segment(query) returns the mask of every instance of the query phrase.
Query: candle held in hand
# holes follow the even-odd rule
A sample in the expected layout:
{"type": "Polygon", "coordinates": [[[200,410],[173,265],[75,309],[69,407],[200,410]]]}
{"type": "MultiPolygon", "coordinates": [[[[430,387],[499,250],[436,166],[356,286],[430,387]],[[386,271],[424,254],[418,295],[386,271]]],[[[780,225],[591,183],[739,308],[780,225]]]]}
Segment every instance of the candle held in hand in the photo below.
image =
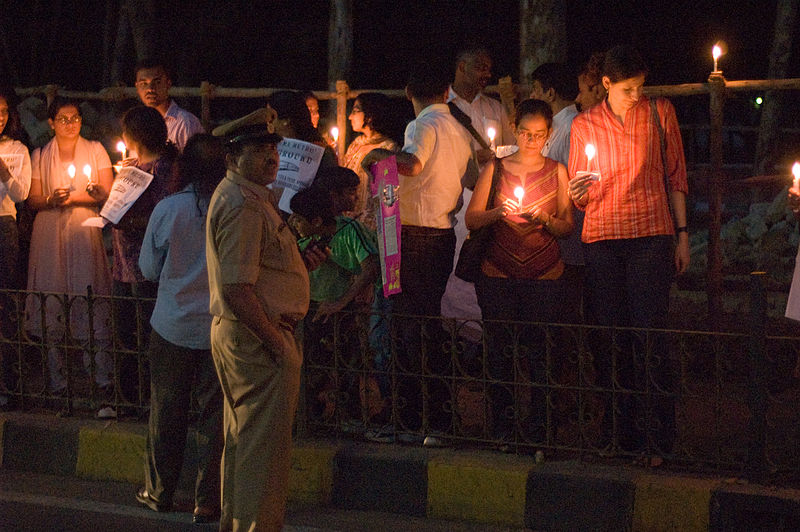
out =
{"type": "Polygon", "coordinates": [[[524,196],[524,191],[523,187],[519,186],[514,189],[514,195],[517,199],[518,204],[518,208],[522,209],[522,200],[524,196]]]}
{"type": "Polygon", "coordinates": [[[127,148],[125,143],[123,141],[119,141],[116,145],[116,148],[118,152],[120,152],[122,160],[126,159],[127,152],[127,148]]]}
{"type": "Polygon", "coordinates": [[[87,164],[83,166],[83,173],[87,179],[87,182],[89,183],[93,182],[91,180],[91,169],[92,171],[91,165],[87,164]]]}
{"type": "Polygon", "coordinates": [[[793,180],[793,188],[799,192],[800,192],[800,162],[795,162],[792,167],[792,172],[794,177],[793,180]]]}

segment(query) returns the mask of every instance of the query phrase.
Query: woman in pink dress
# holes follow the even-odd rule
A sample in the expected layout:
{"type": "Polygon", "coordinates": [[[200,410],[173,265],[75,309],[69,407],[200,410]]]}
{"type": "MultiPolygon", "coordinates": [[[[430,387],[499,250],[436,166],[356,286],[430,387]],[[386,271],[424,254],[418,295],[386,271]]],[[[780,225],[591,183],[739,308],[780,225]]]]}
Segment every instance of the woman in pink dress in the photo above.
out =
{"type": "Polygon", "coordinates": [[[30,294],[26,302],[26,330],[48,345],[48,363],[50,374],[50,390],[57,395],[65,392],[68,382],[64,372],[66,349],[76,347],[84,349],[84,363],[88,371],[92,370],[89,347],[95,352],[94,379],[99,387],[108,389],[113,365],[108,352],[110,304],[104,296],[111,296],[111,276],[100,227],[83,227],[85,219],[98,216],[98,208],[105,200],[111,187],[113,178],[108,154],[99,142],[87,140],[80,136],[82,116],[77,102],[65,99],[56,99],[49,108],[49,123],[56,137],[43,147],[33,151],[31,188],[27,203],[37,213],[33,225],[30,248],[27,290],[44,294],[30,294]],[[99,298],[94,300],[91,325],[86,296],[89,289],[99,298]],[[90,333],[94,339],[93,346],[89,346],[90,333]]]}

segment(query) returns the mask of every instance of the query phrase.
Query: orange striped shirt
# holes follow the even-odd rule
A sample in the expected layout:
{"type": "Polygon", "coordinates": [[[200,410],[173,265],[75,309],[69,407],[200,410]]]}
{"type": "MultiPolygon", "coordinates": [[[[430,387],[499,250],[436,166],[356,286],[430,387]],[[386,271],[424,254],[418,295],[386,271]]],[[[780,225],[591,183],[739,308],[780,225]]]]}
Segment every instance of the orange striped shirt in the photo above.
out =
{"type": "MultiPolygon", "coordinates": [[[[619,122],[609,107],[607,100],[576,117],[572,123],[568,172],[571,180],[578,171],[599,171],[602,178],[588,189],[589,200],[585,207],[577,206],[586,212],[581,240],[588,243],[602,240],[632,238],[675,233],[664,185],[664,176],[659,135],[648,98],[643,95],[636,105],[627,112],[624,125],[619,122]],[[596,147],[596,155],[589,166],[584,147],[590,142],[596,147]]],[[[682,141],[674,108],[668,100],[659,97],[656,101],[659,116],[665,132],[667,168],[671,190],[688,192],[687,174],[682,141]]]]}

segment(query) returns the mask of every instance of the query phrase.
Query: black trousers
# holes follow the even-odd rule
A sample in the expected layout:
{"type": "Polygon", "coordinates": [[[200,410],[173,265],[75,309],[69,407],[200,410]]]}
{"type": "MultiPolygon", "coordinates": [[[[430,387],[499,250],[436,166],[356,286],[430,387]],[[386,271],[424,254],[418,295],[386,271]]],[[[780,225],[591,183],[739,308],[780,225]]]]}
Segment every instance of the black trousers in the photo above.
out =
{"type": "Polygon", "coordinates": [[[195,437],[198,462],[195,486],[195,505],[217,509],[220,504],[220,462],[223,445],[222,421],[223,411],[223,397],[210,350],[194,350],[170,343],[153,330],[148,351],[151,373],[150,383],[151,395],[145,474],[147,491],[162,504],[171,504],[182,466],[189,425],[190,400],[193,392],[199,407],[195,437]]]}

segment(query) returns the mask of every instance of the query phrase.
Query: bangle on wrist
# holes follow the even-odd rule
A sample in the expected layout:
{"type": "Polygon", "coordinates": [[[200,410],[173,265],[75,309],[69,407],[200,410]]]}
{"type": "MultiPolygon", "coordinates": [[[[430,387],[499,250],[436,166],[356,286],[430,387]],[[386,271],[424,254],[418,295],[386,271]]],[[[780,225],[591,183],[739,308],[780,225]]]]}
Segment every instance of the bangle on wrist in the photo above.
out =
{"type": "Polygon", "coordinates": [[[676,235],[683,232],[688,234],[688,231],[687,226],[681,226],[676,228],[676,235]]]}

